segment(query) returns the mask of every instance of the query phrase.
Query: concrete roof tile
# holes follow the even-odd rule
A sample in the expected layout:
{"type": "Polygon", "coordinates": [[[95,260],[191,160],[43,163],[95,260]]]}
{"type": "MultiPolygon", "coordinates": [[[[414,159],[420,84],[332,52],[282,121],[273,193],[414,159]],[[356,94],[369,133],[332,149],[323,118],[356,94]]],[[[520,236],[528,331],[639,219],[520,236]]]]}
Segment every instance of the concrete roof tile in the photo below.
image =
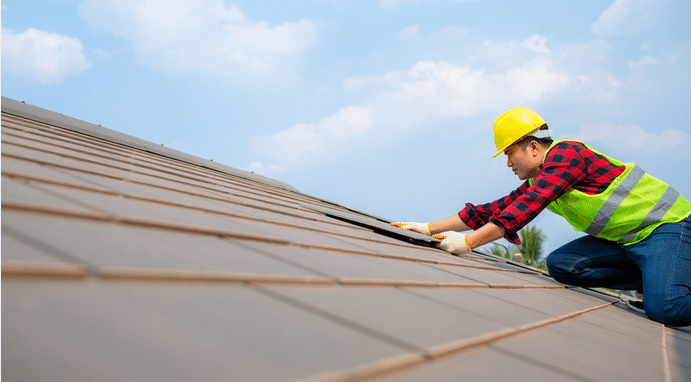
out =
{"type": "Polygon", "coordinates": [[[244,286],[139,284],[133,283],[33,283],[3,282],[3,304],[13,307],[3,312],[3,326],[13,328],[2,335],[5,348],[13,350],[3,352],[3,380],[40,380],[63,381],[119,379],[131,381],[212,380],[288,380],[345,366],[354,367],[370,360],[403,354],[405,350],[260,293],[244,286]]]}
{"type": "MultiPolygon", "coordinates": [[[[509,339],[495,345],[499,349],[523,355],[533,360],[566,370],[587,380],[644,380],[649,381],[664,380],[663,352],[661,346],[642,341],[630,336],[613,333],[606,328],[586,323],[577,318],[558,323],[542,330],[533,331],[522,336],[509,339]],[[612,365],[627,365],[624,367],[616,367],[612,365]],[[631,361],[645,359],[645,362],[631,361]]],[[[607,309],[618,309],[612,306],[607,309]]]]}
{"type": "Polygon", "coordinates": [[[26,244],[41,243],[53,249],[53,253],[69,253],[76,260],[97,270],[108,268],[204,271],[239,274],[298,277],[318,275],[305,269],[263,254],[243,245],[236,245],[233,240],[223,239],[215,236],[186,234],[154,229],[144,230],[140,228],[104,222],[93,222],[74,219],[57,219],[50,217],[17,215],[8,212],[3,222],[5,226],[31,240],[25,240],[26,244]],[[71,232],[80,232],[79,240],[75,241],[71,232]]]}
{"type": "Polygon", "coordinates": [[[500,351],[491,345],[465,354],[458,357],[448,357],[435,362],[376,379],[380,382],[414,382],[425,381],[448,382],[467,381],[490,382],[502,381],[523,382],[545,381],[564,382],[584,381],[579,375],[574,375],[558,368],[554,368],[549,365],[543,365],[521,355],[500,351]]]}

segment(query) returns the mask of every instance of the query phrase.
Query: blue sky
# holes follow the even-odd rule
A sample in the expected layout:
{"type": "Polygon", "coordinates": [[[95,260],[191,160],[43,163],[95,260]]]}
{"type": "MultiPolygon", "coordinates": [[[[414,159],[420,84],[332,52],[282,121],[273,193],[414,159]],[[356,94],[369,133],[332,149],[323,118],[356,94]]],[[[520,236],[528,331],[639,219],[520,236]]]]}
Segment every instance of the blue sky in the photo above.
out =
{"type": "MultiPolygon", "coordinates": [[[[495,151],[490,128],[495,118],[510,107],[527,106],[544,116],[556,138],[577,138],[618,159],[635,162],[651,174],[665,180],[687,197],[691,197],[691,129],[688,122],[691,96],[691,4],[682,0],[503,1],[405,0],[355,1],[302,0],[284,1],[162,0],[3,0],[2,5],[2,95],[77,118],[208,159],[287,182],[303,192],[390,219],[402,221],[432,221],[453,215],[467,202],[482,203],[501,197],[521,184],[506,166],[505,157],[491,158],[495,151]]],[[[533,222],[547,237],[546,247],[549,251],[580,235],[548,210],[533,222]]]]}

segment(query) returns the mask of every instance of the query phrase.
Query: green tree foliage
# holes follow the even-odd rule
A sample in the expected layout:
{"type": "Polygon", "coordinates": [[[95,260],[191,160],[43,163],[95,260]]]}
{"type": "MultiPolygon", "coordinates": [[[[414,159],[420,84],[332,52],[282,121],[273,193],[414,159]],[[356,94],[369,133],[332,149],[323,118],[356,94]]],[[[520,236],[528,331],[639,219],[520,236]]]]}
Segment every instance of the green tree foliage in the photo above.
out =
{"type": "Polygon", "coordinates": [[[520,252],[523,258],[523,263],[537,267],[546,270],[546,266],[542,258],[542,248],[545,237],[542,233],[541,230],[533,226],[525,226],[519,233],[521,240],[521,245],[517,246],[509,244],[508,247],[494,243],[491,249],[491,253],[502,258],[513,259],[513,255],[520,252]]]}
{"type": "Polygon", "coordinates": [[[499,257],[506,258],[507,256],[506,250],[503,248],[495,244],[494,244],[492,248],[491,249],[491,253],[499,257]]]}
{"type": "Polygon", "coordinates": [[[523,256],[525,262],[529,264],[536,264],[539,262],[542,255],[542,248],[544,239],[544,235],[542,234],[541,230],[534,226],[527,226],[520,230],[519,234],[521,238],[521,244],[518,250],[523,256]]]}
{"type": "Polygon", "coordinates": [[[493,247],[491,249],[491,253],[499,257],[510,259],[512,258],[512,255],[518,252],[518,247],[514,245],[509,244],[508,246],[500,245],[493,243],[493,247]]]}

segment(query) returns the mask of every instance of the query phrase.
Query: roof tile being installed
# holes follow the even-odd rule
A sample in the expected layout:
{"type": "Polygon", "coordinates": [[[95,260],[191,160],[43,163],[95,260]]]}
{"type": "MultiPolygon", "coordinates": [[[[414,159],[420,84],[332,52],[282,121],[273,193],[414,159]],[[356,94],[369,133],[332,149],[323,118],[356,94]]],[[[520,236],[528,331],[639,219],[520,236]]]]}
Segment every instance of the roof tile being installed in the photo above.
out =
{"type": "Polygon", "coordinates": [[[624,381],[691,381],[691,329],[664,327],[624,308],[622,297],[610,292],[565,287],[539,271],[477,251],[460,258],[434,248],[428,238],[389,228],[383,219],[298,192],[290,185],[195,157],[3,97],[2,102],[2,380],[90,381],[95,380],[157,381],[196,380],[259,381],[438,381],[477,380],[624,381]]]}

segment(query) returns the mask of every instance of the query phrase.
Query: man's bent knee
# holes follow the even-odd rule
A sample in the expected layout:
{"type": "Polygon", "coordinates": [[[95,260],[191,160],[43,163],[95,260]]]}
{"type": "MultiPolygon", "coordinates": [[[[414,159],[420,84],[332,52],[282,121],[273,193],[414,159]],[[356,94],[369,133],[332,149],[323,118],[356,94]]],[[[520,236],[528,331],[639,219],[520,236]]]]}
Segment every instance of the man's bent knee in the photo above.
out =
{"type": "Polygon", "coordinates": [[[649,299],[644,295],[645,313],[651,320],[662,323],[666,325],[679,327],[684,326],[691,326],[691,296],[687,296],[670,299],[666,299],[661,301],[657,301],[649,299]]]}
{"type": "Polygon", "coordinates": [[[566,284],[570,284],[573,282],[572,273],[572,264],[564,259],[565,256],[559,254],[553,253],[548,256],[546,260],[546,264],[549,274],[557,281],[566,284]]]}

